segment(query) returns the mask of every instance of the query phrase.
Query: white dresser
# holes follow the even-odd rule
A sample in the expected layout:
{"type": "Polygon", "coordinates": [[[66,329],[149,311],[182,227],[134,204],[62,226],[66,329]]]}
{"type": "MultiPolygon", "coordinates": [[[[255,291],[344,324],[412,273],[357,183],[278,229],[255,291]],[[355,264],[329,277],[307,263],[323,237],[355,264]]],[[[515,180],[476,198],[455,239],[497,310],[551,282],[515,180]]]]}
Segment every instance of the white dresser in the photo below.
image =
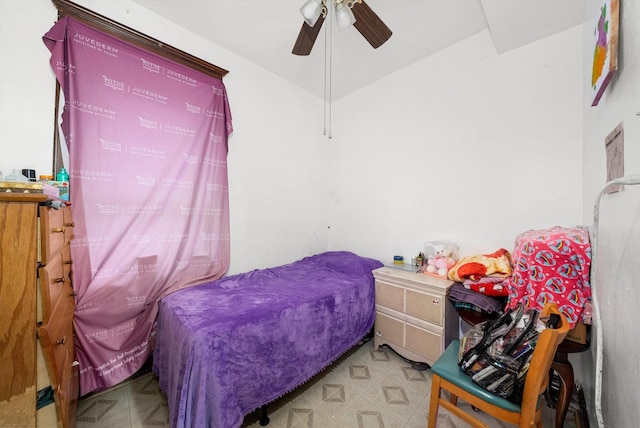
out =
{"type": "Polygon", "coordinates": [[[383,267],[373,271],[375,282],[376,319],[374,330],[374,348],[378,349],[380,345],[386,344],[399,354],[412,361],[432,365],[451,341],[458,338],[459,326],[459,316],[448,299],[447,294],[453,282],[443,278],[413,271],[390,267],[383,267]]]}

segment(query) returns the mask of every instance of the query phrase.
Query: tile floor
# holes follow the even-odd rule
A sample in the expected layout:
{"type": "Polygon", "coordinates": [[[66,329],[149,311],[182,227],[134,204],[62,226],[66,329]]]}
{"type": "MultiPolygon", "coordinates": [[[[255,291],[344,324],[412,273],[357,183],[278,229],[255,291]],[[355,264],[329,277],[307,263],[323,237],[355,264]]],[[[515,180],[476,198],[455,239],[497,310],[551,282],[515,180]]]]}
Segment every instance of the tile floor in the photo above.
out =
{"type": "MultiPolygon", "coordinates": [[[[385,346],[374,352],[371,341],[346,354],[333,365],[294,392],[269,405],[270,428],[426,428],[431,376],[431,371],[416,371],[411,364],[385,346]]],[[[168,426],[168,410],[166,398],[159,389],[156,377],[150,372],[102,392],[80,399],[77,414],[77,428],[96,428],[159,427],[168,426]]],[[[461,428],[468,425],[441,408],[438,417],[438,428],[461,428]]],[[[242,428],[259,428],[259,415],[259,410],[245,417],[242,428]]],[[[479,417],[492,427],[500,428],[510,426],[481,413],[479,417]]],[[[554,410],[546,408],[545,413],[545,426],[553,427],[554,410]]],[[[568,417],[564,427],[575,428],[575,422],[568,417]]]]}

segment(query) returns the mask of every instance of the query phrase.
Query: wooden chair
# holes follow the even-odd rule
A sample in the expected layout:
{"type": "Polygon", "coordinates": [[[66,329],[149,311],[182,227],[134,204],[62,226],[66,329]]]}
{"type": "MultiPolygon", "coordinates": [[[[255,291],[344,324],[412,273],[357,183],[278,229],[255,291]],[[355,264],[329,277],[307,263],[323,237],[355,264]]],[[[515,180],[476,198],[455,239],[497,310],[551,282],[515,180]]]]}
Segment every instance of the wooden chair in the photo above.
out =
{"type": "Polygon", "coordinates": [[[457,400],[460,398],[474,407],[505,422],[522,427],[542,426],[542,406],[544,402],[541,398],[548,384],[550,368],[558,345],[562,342],[570,328],[566,318],[559,313],[556,304],[549,304],[544,307],[541,316],[547,316],[551,313],[560,314],[561,322],[557,329],[546,328],[541,332],[532,357],[525,381],[522,401],[519,405],[493,394],[472,382],[471,378],[460,370],[458,366],[458,357],[459,341],[453,341],[432,367],[432,386],[428,420],[428,428],[435,428],[439,406],[443,407],[459,417],[474,427],[489,428],[486,424],[457,406],[457,400]],[[443,390],[448,391],[451,399],[447,400],[441,396],[443,390]]]}

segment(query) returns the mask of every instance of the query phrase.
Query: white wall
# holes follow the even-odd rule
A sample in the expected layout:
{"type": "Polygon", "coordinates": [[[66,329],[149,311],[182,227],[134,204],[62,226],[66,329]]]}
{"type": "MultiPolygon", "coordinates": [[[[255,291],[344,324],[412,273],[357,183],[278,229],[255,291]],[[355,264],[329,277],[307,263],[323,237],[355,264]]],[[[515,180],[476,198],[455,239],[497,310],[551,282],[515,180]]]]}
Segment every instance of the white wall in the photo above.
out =
{"type": "MultiPolygon", "coordinates": [[[[394,253],[409,257],[421,249],[426,240],[448,238],[460,243],[461,254],[491,251],[499,247],[512,248],[515,236],[524,230],[560,225],[590,224],[594,200],[605,181],[604,137],[621,121],[625,123],[627,173],[639,173],[640,95],[639,35],[640,5],[632,0],[622,0],[621,69],[597,108],[590,108],[588,80],[590,74],[591,26],[579,27],[498,56],[484,32],[333,103],[333,139],[327,140],[321,133],[322,101],[228,51],[201,39],[125,0],[82,0],[80,4],[229,70],[225,81],[229,94],[235,130],[230,140],[229,164],[232,249],[231,273],[283,263],[326,249],[347,249],[388,262],[394,253]]],[[[48,65],[48,53],[40,38],[56,20],[56,11],[49,0],[0,0],[0,170],[6,173],[13,168],[31,167],[44,174],[51,169],[54,81],[48,65]]],[[[605,197],[600,229],[599,282],[602,289],[605,354],[604,412],[607,427],[634,426],[640,415],[635,385],[640,384],[637,344],[640,338],[633,318],[639,297],[638,277],[640,189],[631,189],[605,197]]],[[[584,382],[593,424],[593,353],[572,356],[578,380],[584,382]]],[[[588,0],[595,12],[598,0],[588,0]]]]}
{"type": "MultiPolygon", "coordinates": [[[[596,426],[594,385],[596,352],[599,346],[603,351],[602,415],[606,427],[635,427],[640,419],[640,394],[637,387],[640,383],[640,331],[637,326],[638,303],[640,299],[640,263],[640,186],[630,186],[618,193],[606,195],[601,199],[597,240],[597,251],[595,255],[596,273],[592,278],[601,308],[601,323],[593,326],[592,339],[597,338],[597,328],[603,334],[602,344],[592,340],[591,352],[571,356],[577,377],[584,382],[591,425],[596,426]]],[[[619,69],[597,107],[591,107],[592,93],[589,86],[593,47],[593,23],[583,27],[583,69],[588,71],[583,79],[584,149],[583,173],[584,191],[583,207],[585,220],[591,226],[597,196],[606,183],[606,170],[605,137],[620,123],[624,124],[625,176],[640,175],[640,89],[640,30],[637,25],[640,20],[640,3],[634,0],[620,0],[620,24],[619,69]]],[[[598,17],[600,0],[588,0],[589,16],[598,17]]]]}
{"type": "MultiPolygon", "coordinates": [[[[316,131],[322,114],[322,101],[276,76],[236,55],[206,41],[126,0],[97,1],[83,0],[76,3],[230,71],[224,80],[228,92],[235,131],[229,141],[229,168],[231,227],[231,273],[290,262],[304,256],[326,250],[328,237],[327,218],[327,205],[329,186],[327,170],[328,142],[316,131]]],[[[15,168],[31,168],[42,174],[51,173],[54,93],[55,83],[48,63],[49,53],[40,38],[56,22],[57,12],[50,0],[0,0],[0,170],[6,173],[15,168]],[[25,20],[25,10],[29,10],[30,18],[25,20]]]]}
{"type": "Polygon", "coordinates": [[[333,109],[332,171],[331,248],[351,248],[389,263],[395,253],[407,259],[421,250],[426,240],[449,239],[459,243],[461,255],[493,252],[501,247],[512,250],[515,237],[526,230],[558,226],[572,227],[582,223],[582,182],[581,29],[577,28],[497,56],[487,31],[480,33],[336,102],[333,109]]]}
{"type": "MultiPolygon", "coordinates": [[[[422,249],[426,240],[449,239],[459,242],[461,254],[492,251],[502,246],[511,250],[515,236],[526,229],[558,225],[571,226],[581,223],[581,129],[580,80],[574,77],[581,72],[580,31],[573,30],[498,56],[486,31],[333,103],[333,140],[322,136],[322,102],[265,70],[172,24],[127,0],[82,0],[77,3],[231,71],[224,81],[228,89],[235,131],[230,140],[229,162],[232,251],[231,273],[277,264],[326,249],[347,249],[388,262],[395,253],[409,257],[422,249]]],[[[48,52],[40,39],[57,18],[55,9],[49,0],[2,0],[2,57],[0,73],[0,170],[29,167],[41,173],[50,172],[54,81],[48,65],[48,52]],[[25,22],[12,18],[21,14],[26,2],[34,18],[25,22]],[[7,64],[21,64],[36,86],[28,86],[23,74],[7,64]],[[8,44],[14,34],[21,34],[17,44],[8,44]]]]}
{"type": "Polygon", "coordinates": [[[56,20],[56,14],[51,2],[44,0],[0,1],[0,169],[6,177],[14,169],[20,170],[24,168],[35,169],[38,174],[51,174],[52,165],[54,117],[54,102],[55,80],[48,64],[48,52],[41,38],[44,33],[56,20]],[[28,20],[25,11],[29,11],[28,20]]]}

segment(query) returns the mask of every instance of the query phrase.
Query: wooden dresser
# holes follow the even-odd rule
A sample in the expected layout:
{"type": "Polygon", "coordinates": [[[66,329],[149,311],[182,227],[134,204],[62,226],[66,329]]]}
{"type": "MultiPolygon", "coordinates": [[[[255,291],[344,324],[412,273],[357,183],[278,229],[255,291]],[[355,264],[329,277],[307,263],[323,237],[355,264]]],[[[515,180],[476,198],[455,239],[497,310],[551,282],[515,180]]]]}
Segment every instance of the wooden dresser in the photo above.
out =
{"type": "Polygon", "coordinates": [[[75,357],[72,325],[75,301],[70,281],[71,267],[69,245],[72,236],[73,224],[70,207],[56,210],[39,205],[48,198],[41,194],[0,193],[0,362],[3,374],[0,379],[0,427],[39,427],[36,409],[37,393],[36,378],[37,342],[39,338],[51,384],[54,391],[58,427],[75,427],[79,377],[75,357]],[[38,303],[38,293],[40,297],[40,307],[38,303]]]}
{"type": "Polygon", "coordinates": [[[73,318],[75,307],[75,294],[71,282],[71,272],[72,264],[70,252],[70,242],[72,238],[74,225],[70,207],[64,207],[58,210],[48,207],[40,206],[40,255],[39,281],[41,304],[41,321],[37,330],[54,396],[58,427],[75,427],[77,404],[79,392],[79,369],[75,358],[73,324],[73,318]]]}
{"type": "Polygon", "coordinates": [[[383,344],[389,345],[395,352],[412,361],[432,365],[450,342],[459,336],[459,317],[453,306],[449,301],[447,295],[453,282],[442,278],[418,272],[389,267],[383,267],[373,271],[375,279],[376,320],[374,330],[374,349],[383,344]]]}
{"type": "Polygon", "coordinates": [[[36,293],[38,205],[47,198],[43,194],[0,193],[0,363],[3,371],[0,380],[0,427],[13,427],[36,426],[36,293]]]}

